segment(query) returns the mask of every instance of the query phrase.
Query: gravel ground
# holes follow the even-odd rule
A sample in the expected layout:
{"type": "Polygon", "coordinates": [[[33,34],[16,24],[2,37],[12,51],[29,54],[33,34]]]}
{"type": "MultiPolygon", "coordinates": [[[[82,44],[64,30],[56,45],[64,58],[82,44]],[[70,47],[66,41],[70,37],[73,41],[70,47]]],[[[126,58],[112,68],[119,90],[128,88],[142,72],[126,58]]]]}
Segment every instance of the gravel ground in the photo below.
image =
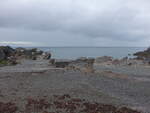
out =
{"type": "MultiPolygon", "coordinates": [[[[122,100],[127,100],[131,106],[134,106],[140,109],[142,109],[148,112],[150,112],[150,108],[149,110],[150,104],[150,83],[150,67],[138,66],[121,66],[103,65],[95,65],[95,70],[102,72],[98,75],[102,75],[101,74],[106,77],[111,78],[111,79],[104,83],[103,82],[104,86],[107,86],[105,90],[105,88],[103,89],[101,88],[102,91],[116,96],[120,98],[122,100]],[[110,73],[114,75],[112,76],[107,76],[111,74],[110,73]],[[101,73],[104,72],[103,74],[101,73]]],[[[99,77],[97,82],[99,83],[101,78],[100,79],[99,77]]]]}
{"type": "Polygon", "coordinates": [[[44,97],[51,98],[51,95],[60,94],[68,94],[74,97],[85,99],[89,101],[94,101],[102,103],[111,104],[118,106],[127,106],[136,109],[141,110],[146,113],[150,113],[150,86],[149,75],[150,71],[148,68],[140,67],[119,67],[109,66],[95,65],[95,69],[101,72],[93,74],[85,74],[81,72],[77,71],[68,71],[64,69],[56,69],[48,65],[48,61],[36,61],[25,60],[21,64],[14,66],[0,67],[0,101],[6,102],[11,101],[15,102],[22,108],[25,101],[28,97],[37,98],[44,97]]]}

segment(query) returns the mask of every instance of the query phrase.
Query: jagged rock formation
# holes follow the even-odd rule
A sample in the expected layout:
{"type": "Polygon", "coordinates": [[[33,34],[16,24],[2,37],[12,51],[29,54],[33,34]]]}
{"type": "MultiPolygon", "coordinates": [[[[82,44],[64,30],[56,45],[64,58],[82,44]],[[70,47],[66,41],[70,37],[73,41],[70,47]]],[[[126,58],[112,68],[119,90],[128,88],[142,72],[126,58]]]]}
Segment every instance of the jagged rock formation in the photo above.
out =
{"type": "Polygon", "coordinates": [[[146,49],[148,50],[141,51],[134,54],[134,56],[137,56],[137,58],[142,59],[150,58],[150,48],[146,49]]]}
{"type": "Polygon", "coordinates": [[[136,59],[144,60],[145,63],[149,63],[150,65],[150,46],[149,48],[143,51],[138,52],[133,55],[138,57],[136,59]]]}
{"type": "Polygon", "coordinates": [[[37,56],[44,54],[43,53],[43,51],[39,50],[36,48],[30,49],[20,48],[16,48],[15,51],[16,52],[15,55],[17,57],[26,58],[35,60],[37,56]]]}
{"type": "Polygon", "coordinates": [[[20,47],[15,49],[8,46],[0,46],[0,64],[2,64],[2,66],[5,65],[13,64],[17,64],[17,60],[24,59],[30,59],[35,60],[40,57],[40,58],[45,59],[50,59],[51,57],[51,53],[44,52],[40,50],[39,50],[36,48],[30,49],[22,48],[20,47]]]}
{"type": "Polygon", "coordinates": [[[13,56],[15,53],[15,49],[12,48],[8,46],[0,46],[0,60],[4,60],[11,56],[13,56]]]}

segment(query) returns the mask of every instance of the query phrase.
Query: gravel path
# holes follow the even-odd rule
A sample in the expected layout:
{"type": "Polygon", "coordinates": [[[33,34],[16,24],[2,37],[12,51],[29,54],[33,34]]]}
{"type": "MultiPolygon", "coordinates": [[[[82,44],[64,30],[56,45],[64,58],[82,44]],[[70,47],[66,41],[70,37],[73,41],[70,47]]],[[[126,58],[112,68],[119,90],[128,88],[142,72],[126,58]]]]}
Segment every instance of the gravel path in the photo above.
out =
{"type": "Polygon", "coordinates": [[[0,101],[14,101],[20,105],[20,108],[24,103],[26,98],[31,97],[36,98],[48,96],[46,97],[49,98],[52,96],[50,95],[59,94],[69,94],[74,97],[79,97],[90,101],[94,101],[102,103],[113,104],[119,106],[127,106],[144,111],[146,113],[150,113],[150,83],[149,79],[149,74],[150,70],[146,68],[141,68],[137,69],[129,67],[119,67],[99,66],[95,66],[96,70],[101,71],[100,73],[92,74],[84,74],[78,71],[67,71],[63,69],[55,69],[48,65],[48,61],[30,61],[27,60],[16,66],[9,66],[0,68],[0,101]],[[138,72],[137,74],[134,72],[138,72]],[[119,76],[124,75],[121,77],[119,76]]]}

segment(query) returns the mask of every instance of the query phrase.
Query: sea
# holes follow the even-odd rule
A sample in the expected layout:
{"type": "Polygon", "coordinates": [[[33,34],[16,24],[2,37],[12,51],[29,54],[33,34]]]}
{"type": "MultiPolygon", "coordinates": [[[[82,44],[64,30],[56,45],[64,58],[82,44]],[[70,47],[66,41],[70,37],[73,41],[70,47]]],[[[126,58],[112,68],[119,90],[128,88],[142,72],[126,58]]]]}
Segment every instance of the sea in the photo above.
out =
{"type": "Polygon", "coordinates": [[[134,57],[133,54],[139,51],[142,51],[146,49],[146,47],[37,47],[37,48],[47,52],[51,52],[52,53],[52,57],[58,59],[75,59],[81,57],[90,57],[94,58],[104,56],[111,56],[111,57],[120,59],[127,56],[128,57],[134,57]]]}

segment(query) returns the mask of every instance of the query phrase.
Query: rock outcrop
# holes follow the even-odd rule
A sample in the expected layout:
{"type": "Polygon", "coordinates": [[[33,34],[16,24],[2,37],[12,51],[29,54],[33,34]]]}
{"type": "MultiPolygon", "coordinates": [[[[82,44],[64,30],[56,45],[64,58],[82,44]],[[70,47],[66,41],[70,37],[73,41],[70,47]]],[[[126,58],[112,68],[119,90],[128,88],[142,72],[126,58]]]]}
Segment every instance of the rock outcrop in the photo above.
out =
{"type": "Polygon", "coordinates": [[[81,59],[77,59],[74,63],[73,61],[72,66],[76,69],[77,69],[86,74],[90,73],[94,73],[94,68],[93,67],[95,60],[94,58],[88,58],[84,59],[84,60],[80,58],[81,59]]]}
{"type": "Polygon", "coordinates": [[[15,56],[19,58],[20,56],[20,58],[24,58],[36,60],[37,57],[43,54],[43,51],[39,50],[36,48],[30,49],[20,48],[16,48],[15,51],[16,51],[15,56]]]}
{"type": "Polygon", "coordinates": [[[137,59],[150,59],[150,48],[146,49],[148,50],[141,51],[134,54],[134,56],[137,56],[137,59]]]}
{"type": "Polygon", "coordinates": [[[58,61],[58,59],[56,60],[53,61],[53,60],[50,61],[52,65],[53,63],[55,67],[58,68],[64,68],[68,66],[71,62],[70,60],[59,59],[58,61]]]}
{"type": "Polygon", "coordinates": [[[108,62],[113,60],[113,58],[108,56],[104,56],[96,58],[95,62],[97,63],[101,63],[108,62]]]}
{"type": "Polygon", "coordinates": [[[6,56],[3,50],[1,48],[0,51],[0,60],[4,60],[6,57],[6,56]]]}
{"type": "Polygon", "coordinates": [[[93,66],[95,59],[94,58],[90,58],[83,57],[79,58],[75,60],[69,60],[65,59],[67,60],[63,59],[51,59],[49,63],[57,68],[65,68],[71,70],[79,71],[87,73],[93,73],[94,71],[93,66]]]}
{"type": "Polygon", "coordinates": [[[137,56],[136,59],[141,60],[143,60],[144,64],[150,64],[150,46],[149,48],[143,51],[138,52],[133,55],[136,56],[137,56]]]}
{"type": "Polygon", "coordinates": [[[36,60],[38,58],[47,59],[51,59],[51,53],[44,52],[40,50],[39,50],[36,48],[29,49],[23,48],[20,47],[15,49],[8,46],[0,46],[0,64],[3,66],[4,65],[17,64],[17,61],[21,59],[29,59],[36,60]]]}
{"type": "Polygon", "coordinates": [[[15,53],[15,49],[12,48],[8,46],[0,46],[0,66],[11,65],[13,65],[17,63],[15,59],[14,58],[15,53]]]}
{"type": "Polygon", "coordinates": [[[0,46],[0,60],[5,60],[9,57],[13,56],[15,53],[15,49],[12,48],[8,46],[0,46]]]}
{"type": "Polygon", "coordinates": [[[51,53],[46,52],[44,53],[43,54],[43,59],[49,60],[50,58],[51,60],[51,55],[52,57],[51,53]]]}

